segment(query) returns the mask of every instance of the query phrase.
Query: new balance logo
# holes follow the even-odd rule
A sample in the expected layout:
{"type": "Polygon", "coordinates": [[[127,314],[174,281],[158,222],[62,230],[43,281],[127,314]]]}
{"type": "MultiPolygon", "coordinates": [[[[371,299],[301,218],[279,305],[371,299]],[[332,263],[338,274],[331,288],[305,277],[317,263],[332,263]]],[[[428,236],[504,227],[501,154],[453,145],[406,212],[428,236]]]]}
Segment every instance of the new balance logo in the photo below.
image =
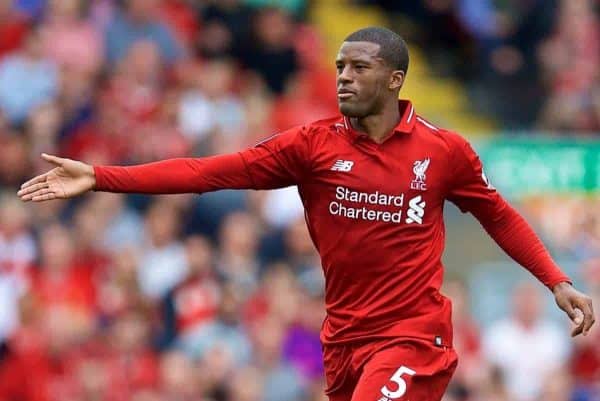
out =
{"type": "Polygon", "coordinates": [[[337,160],[333,165],[330,170],[333,171],[347,172],[351,171],[352,167],[353,167],[354,163],[353,161],[343,160],[337,160]]]}
{"type": "Polygon", "coordinates": [[[426,205],[426,201],[422,201],[422,197],[420,195],[413,198],[409,200],[409,208],[407,211],[407,216],[406,223],[411,224],[413,223],[422,224],[422,219],[424,215],[424,209],[426,205]]]}

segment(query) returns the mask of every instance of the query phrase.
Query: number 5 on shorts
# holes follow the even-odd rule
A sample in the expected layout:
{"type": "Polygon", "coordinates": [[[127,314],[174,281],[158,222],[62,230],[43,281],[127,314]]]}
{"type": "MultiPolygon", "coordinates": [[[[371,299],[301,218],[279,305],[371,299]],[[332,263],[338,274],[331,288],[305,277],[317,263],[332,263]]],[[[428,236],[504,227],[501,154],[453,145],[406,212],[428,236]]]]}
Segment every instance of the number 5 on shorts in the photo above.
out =
{"type": "Polygon", "coordinates": [[[404,395],[407,389],[406,381],[402,377],[402,375],[406,374],[411,376],[416,374],[416,372],[409,368],[405,366],[401,366],[392,376],[390,380],[398,385],[398,389],[395,391],[391,391],[385,384],[381,389],[382,394],[387,397],[393,399],[399,398],[404,395]]]}

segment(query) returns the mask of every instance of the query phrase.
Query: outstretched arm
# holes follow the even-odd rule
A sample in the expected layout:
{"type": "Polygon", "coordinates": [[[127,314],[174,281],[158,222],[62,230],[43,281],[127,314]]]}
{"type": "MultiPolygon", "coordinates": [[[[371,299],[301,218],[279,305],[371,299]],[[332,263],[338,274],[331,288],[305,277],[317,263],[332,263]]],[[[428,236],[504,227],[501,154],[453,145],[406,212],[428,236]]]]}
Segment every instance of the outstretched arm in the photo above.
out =
{"type": "Polygon", "coordinates": [[[483,172],[480,160],[469,144],[457,135],[449,133],[449,137],[452,141],[454,151],[452,160],[455,168],[451,173],[452,178],[447,197],[463,211],[472,213],[498,245],[513,259],[528,270],[540,281],[553,292],[557,304],[569,317],[575,325],[571,335],[586,334],[595,322],[591,298],[573,288],[571,281],[554,261],[535,232],[522,216],[505,201],[488,181],[483,172]]]}
{"type": "Polygon", "coordinates": [[[201,158],[181,158],[131,166],[93,166],[77,161],[43,154],[43,158],[57,167],[23,184],[18,194],[23,201],[41,201],[74,197],[91,190],[114,192],[156,194],[201,193],[224,189],[269,189],[283,187],[300,183],[305,176],[309,163],[309,155],[306,131],[303,127],[287,131],[268,140],[252,148],[237,153],[201,158]]]}
{"type": "Polygon", "coordinates": [[[245,189],[254,187],[252,179],[241,154],[237,153],[201,158],[185,158],[171,159],[139,165],[129,166],[94,166],[96,181],[95,190],[99,191],[154,194],[203,193],[221,189],[245,189]]]}
{"type": "Polygon", "coordinates": [[[498,197],[497,203],[491,207],[474,208],[472,212],[488,233],[501,248],[518,263],[526,268],[533,274],[553,292],[557,304],[569,317],[575,325],[571,335],[575,336],[582,333],[586,335],[595,320],[591,298],[575,289],[572,285],[571,281],[556,264],[539,238],[531,227],[522,216],[500,197],[498,197]]]}

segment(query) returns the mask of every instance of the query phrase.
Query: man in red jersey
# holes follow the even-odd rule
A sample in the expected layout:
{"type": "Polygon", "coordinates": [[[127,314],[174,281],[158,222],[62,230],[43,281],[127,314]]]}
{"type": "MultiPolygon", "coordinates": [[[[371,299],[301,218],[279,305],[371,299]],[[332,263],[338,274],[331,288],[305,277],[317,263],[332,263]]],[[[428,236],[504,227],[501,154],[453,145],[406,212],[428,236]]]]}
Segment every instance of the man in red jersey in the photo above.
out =
{"type": "Polygon", "coordinates": [[[487,181],[479,159],[467,141],[457,134],[434,126],[417,115],[412,103],[397,99],[408,69],[408,49],[400,36],[384,28],[366,28],[353,33],[343,42],[336,60],[340,116],[307,124],[270,137],[253,148],[232,154],[195,159],[175,159],[130,167],[96,166],[48,155],[42,156],[57,167],[23,184],[18,194],[25,201],[39,201],[76,196],[90,190],[162,194],[192,192],[201,193],[223,189],[269,189],[296,185],[305,208],[308,228],[321,258],[326,281],[326,316],[321,335],[324,351],[328,395],[331,401],[439,401],[457,364],[457,357],[452,347],[451,304],[439,291],[443,274],[441,259],[444,243],[443,205],[445,200],[453,202],[464,212],[471,212],[495,241],[512,257],[552,291],[560,308],[564,310],[575,324],[572,335],[586,334],[595,321],[590,298],[574,289],[525,220],[507,203],[487,181]]]}

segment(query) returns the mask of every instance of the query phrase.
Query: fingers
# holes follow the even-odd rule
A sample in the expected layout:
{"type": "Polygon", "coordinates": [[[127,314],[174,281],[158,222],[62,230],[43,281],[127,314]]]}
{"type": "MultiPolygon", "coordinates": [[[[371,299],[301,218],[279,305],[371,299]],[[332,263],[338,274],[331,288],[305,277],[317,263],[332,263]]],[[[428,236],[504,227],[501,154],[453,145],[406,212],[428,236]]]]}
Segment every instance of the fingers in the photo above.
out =
{"type": "Polygon", "coordinates": [[[572,322],[579,326],[583,321],[583,315],[580,310],[573,307],[570,302],[567,301],[560,305],[563,310],[567,313],[572,322]]]}
{"type": "Polygon", "coordinates": [[[584,302],[582,306],[583,313],[584,317],[582,326],[583,334],[587,336],[587,334],[594,323],[595,322],[595,318],[591,299],[587,298],[584,302]]]}
{"type": "Polygon", "coordinates": [[[41,155],[43,159],[57,166],[58,167],[62,166],[66,160],[66,159],[61,158],[53,155],[49,155],[45,153],[41,153],[43,154],[41,155]]]}
{"type": "Polygon", "coordinates": [[[575,318],[571,318],[572,320],[576,325],[573,329],[570,336],[574,337],[582,333],[583,332],[585,320],[584,319],[584,314],[580,309],[576,308],[577,309],[574,309],[575,318]]]}
{"type": "Polygon", "coordinates": [[[30,200],[35,192],[45,188],[49,188],[49,184],[47,182],[43,181],[44,182],[40,182],[32,184],[31,184],[25,187],[25,183],[23,188],[17,192],[17,194],[21,199],[25,201],[30,200]]]}
{"type": "Polygon", "coordinates": [[[37,202],[50,200],[57,199],[56,193],[52,190],[48,188],[39,191],[34,194],[31,198],[32,202],[37,202]]]}
{"type": "Polygon", "coordinates": [[[39,175],[30,180],[26,182],[21,185],[21,189],[23,189],[35,184],[43,182],[46,180],[48,173],[44,173],[46,174],[39,175]]]}
{"type": "Polygon", "coordinates": [[[573,309],[576,311],[577,315],[576,319],[572,319],[577,326],[573,330],[571,334],[573,338],[574,337],[580,334],[587,335],[589,331],[595,322],[595,317],[591,298],[585,296],[575,299],[573,303],[577,306],[573,309]]]}
{"type": "Polygon", "coordinates": [[[32,201],[47,200],[42,198],[49,194],[53,194],[54,195],[53,199],[57,198],[55,190],[49,187],[44,183],[40,184],[36,184],[36,186],[41,186],[36,189],[31,191],[27,194],[21,195],[21,200],[26,201],[32,201]]]}
{"type": "Polygon", "coordinates": [[[570,301],[566,301],[568,302],[560,303],[561,308],[565,311],[571,320],[575,325],[571,333],[571,336],[574,337],[578,335],[582,332],[584,325],[584,315],[582,311],[578,308],[573,307],[570,301]]]}

